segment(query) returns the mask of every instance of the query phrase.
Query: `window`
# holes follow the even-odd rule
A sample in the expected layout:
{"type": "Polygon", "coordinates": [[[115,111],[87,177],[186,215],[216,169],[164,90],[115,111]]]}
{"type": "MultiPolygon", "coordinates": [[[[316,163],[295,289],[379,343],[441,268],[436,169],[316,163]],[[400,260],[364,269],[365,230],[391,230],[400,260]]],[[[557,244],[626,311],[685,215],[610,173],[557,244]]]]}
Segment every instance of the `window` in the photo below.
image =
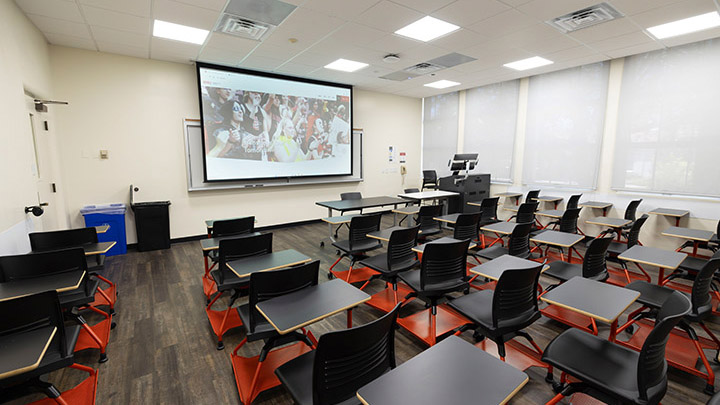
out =
{"type": "Polygon", "coordinates": [[[602,62],[531,77],[529,86],[528,105],[523,173],[524,184],[540,186],[583,189],[594,189],[596,185],[604,123],[609,75],[609,62],[602,62]]]}
{"type": "Polygon", "coordinates": [[[449,174],[448,162],[457,151],[458,117],[458,92],[453,92],[423,99],[423,123],[422,166],[423,170],[435,170],[440,174],[449,174]]]}
{"type": "Polygon", "coordinates": [[[493,182],[512,183],[512,166],[513,152],[517,123],[517,113],[519,94],[519,80],[514,80],[471,89],[466,91],[465,106],[465,120],[463,153],[479,153],[479,160],[476,171],[480,173],[490,173],[493,182]]]}
{"type": "Polygon", "coordinates": [[[718,157],[720,149],[720,136],[718,132],[718,95],[720,91],[720,75],[717,70],[720,65],[720,40],[715,39],[629,57],[625,59],[619,109],[613,180],[613,189],[649,192],[720,196],[720,182],[718,157]]]}

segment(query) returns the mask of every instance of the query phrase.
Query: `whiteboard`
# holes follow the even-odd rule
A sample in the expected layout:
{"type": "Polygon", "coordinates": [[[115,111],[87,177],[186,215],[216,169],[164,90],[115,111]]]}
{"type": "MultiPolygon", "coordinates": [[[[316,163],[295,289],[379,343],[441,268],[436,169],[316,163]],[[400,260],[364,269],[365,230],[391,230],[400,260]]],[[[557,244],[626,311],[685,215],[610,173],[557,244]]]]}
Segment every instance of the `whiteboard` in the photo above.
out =
{"type": "Polygon", "coordinates": [[[185,143],[187,177],[188,191],[219,190],[228,189],[285,186],[304,185],[330,183],[359,182],[363,180],[362,173],[362,129],[353,129],[353,160],[352,174],[347,176],[328,176],[297,178],[286,178],[236,181],[228,182],[205,182],[203,170],[203,152],[201,123],[199,119],[184,119],[183,123],[185,143]]]}

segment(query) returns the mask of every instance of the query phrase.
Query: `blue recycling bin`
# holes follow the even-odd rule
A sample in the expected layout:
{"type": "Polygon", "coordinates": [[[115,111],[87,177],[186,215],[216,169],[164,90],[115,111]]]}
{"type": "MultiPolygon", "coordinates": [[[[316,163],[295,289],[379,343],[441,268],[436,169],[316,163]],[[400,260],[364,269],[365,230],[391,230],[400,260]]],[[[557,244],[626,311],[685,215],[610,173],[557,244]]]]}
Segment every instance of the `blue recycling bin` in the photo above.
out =
{"type": "Polygon", "coordinates": [[[93,205],[84,206],[80,211],[84,218],[86,227],[109,225],[109,229],[104,233],[98,234],[98,241],[102,242],[113,241],[118,242],[107,252],[106,256],[111,256],[123,254],[127,253],[127,247],[125,221],[126,204],[119,203],[117,204],[93,205]]]}

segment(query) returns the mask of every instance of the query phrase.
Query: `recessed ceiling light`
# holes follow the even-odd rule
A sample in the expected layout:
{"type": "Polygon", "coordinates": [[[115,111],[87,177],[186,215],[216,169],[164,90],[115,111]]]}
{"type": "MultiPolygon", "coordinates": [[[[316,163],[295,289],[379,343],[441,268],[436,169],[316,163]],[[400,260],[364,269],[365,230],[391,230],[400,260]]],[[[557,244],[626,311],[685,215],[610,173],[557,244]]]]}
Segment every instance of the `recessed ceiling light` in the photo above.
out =
{"type": "Polygon", "coordinates": [[[662,39],[682,35],[720,26],[720,14],[716,11],[704,14],[648,28],[647,31],[658,39],[662,39]]]}
{"type": "Polygon", "coordinates": [[[423,86],[430,87],[440,89],[442,89],[459,85],[460,83],[452,81],[446,80],[440,80],[438,81],[426,84],[423,86]]]}
{"type": "Polygon", "coordinates": [[[461,28],[458,26],[429,16],[427,16],[394,32],[399,35],[426,42],[442,36],[461,28]]]}
{"type": "Polygon", "coordinates": [[[537,56],[505,64],[503,66],[520,71],[526,70],[542,66],[548,65],[554,63],[554,62],[541,57],[537,56]]]}
{"type": "Polygon", "coordinates": [[[159,20],[154,20],[153,36],[169,39],[196,44],[203,44],[210,31],[201,29],[159,20]]]}
{"type": "Polygon", "coordinates": [[[341,58],[329,64],[324,66],[325,68],[330,69],[348,72],[353,72],[368,66],[368,64],[366,63],[349,60],[343,59],[341,58]]]}

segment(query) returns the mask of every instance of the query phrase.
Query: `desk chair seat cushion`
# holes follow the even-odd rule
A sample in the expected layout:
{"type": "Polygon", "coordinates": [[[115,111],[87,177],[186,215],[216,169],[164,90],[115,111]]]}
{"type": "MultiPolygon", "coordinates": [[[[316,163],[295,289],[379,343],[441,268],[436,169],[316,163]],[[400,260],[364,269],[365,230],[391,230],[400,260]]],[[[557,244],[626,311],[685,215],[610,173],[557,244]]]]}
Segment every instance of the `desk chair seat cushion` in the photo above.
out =
{"type": "Polygon", "coordinates": [[[261,320],[256,318],[255,329],[252,333],[249,329],[249,325],[251,325],[249,304],[244,304],[237,307],[237,311],[241,319],[247,330],[246,336],[249,341],[255,341],[271,337],[277,335],[277,331],[273,327],[263,316],[261,320]]]}
{"type": "Polygon", "coordinates": [[[499,246],[495,245],[481,250],[477,252],[473,253],[473,255],[480,257],[485,259],[492,260],[504,255],[509,254],[507,247],[499,246]]]}
{"type": "MultiPolygon", "coordinates": [[[[312,371],[315,357],[315,351],[310,351],[284,364],[280,367],[276,369],[275,373],[281,382],[288,390],[296,404],[303,405],[313,405],[313,394],[312,389],[313,385],[312,381],[313,375],[312,371]]],[[[356,396],[351,397],[337,405],[360,405],[361,403],[356,396]]]]}
{"type": "Polygon", "coordinates": [[[97,255],[95,256],[88,256],[86,259],[87,263],[88,271],[93,272],[99,272],[104,270],[105,255],[97,255]]]}
{"type": "Polygon", "coordinates": [[[568,329],[548,344],[544,352],[542,361],[559,368],[580,379],[592,387],[602,392],[613,393],[622,397],[626,402],[639,403],[639,391],[637,373],[637,368],[639,353],[635,351],[613,343],[604,338],[599,337],[577,329],[568,329]]]}
{"type": "Polygon", "coordinates": [[[549,262],[549,267],[543,274],[561,281],[567,281],[574,277],[582,277],[582,265],[574,264],[563,261],[555,261],[550,263],[549,262]]]}
{"type": "Polygon", "coordinates": [[[421,296],[442,295],[449,292],[456,291],[464,286],[467,286],[467,281],[461,280],[450,280],[440,283],[433,284],[433,288],[429,289],[427,285],[424,291],[421,287],[421,270],[411,271],[405,272],[399,275],[399,278],[403,281],[421,296]]]}
{"type": "Polygon", "coordinates": [[[380,241],[373,239],[369,239],[362,241],[353,243],[352,250],[350,247],[350,240],[345,240],[334,242],[332,245],[337,248],[346,253],[351,255],[358,254],[376,249],[382,247],[382,245],[380,241]]]}
{"type": "Polygon", "coordinates": [[[530,325],[541,316],[539,312],[533,311],[511,320],[499,322],[497,327],[493,326],[492,314],[494,290],[483,290],[468,295],[464,295],[453,300],[449,301],[449,305],[461,313],[476,324],[483,329],[483,333],[492,337],[500,336],[509,332],[505,327],[506,326],[513,330],[518,330],[526,327],[517,325],[530,325]]]}
{"type": "Polygon", "coordinates": [[[87,281],[87,290],[81,286],[80,288],[58,294],[58,299],[61,307],[63,308],[84,306],[92,303],[95,299],[95,293],[99,287],[100,281],[94,278],[89,278],[87,281]]]}
{"type": "MultiPolygon", "coordinates": [[[[645,281],[639,280],[626,285],[625,288],[640,292],[641,294],[637,301],[638,303],[648,307],[656,309],[660,308],[663,304],[676,290],[658,285],[649,283],[645,281]]],[[[684,294],[690,301],[691,297],[690,294],[680,290],[679,293],[684,294]]],[[[686,318],[690,318],[694,317],[692,311],[686,318]]]]}
{"type": "Polygon", "coordinates": [[[217,286],[218,291],[226,291],[234,289],[244,289],[248,288],[249,282],[249,277],[239,278],[231,271],[226,272],[224,279],[221,275],[221,269],[215,269],[210,272],[210,274],[217,286]]]}
{"type": "Polygon", "coordinates": [[[699,273],[702,268],[704,267],[707,262],[707,259],[700,258],[688,256],[680,263],[679,269],[689,271],[693,273],[693,279],[695,274],[699,273]]]}
{"type": "Polygon", "coordinates": [[[390,277],[397,275],[398,273],[406,271],[418,266],[420,262],[416,259],[410,258],[394,265],[392,269],[388,269],[387,252],[379,255],[373,256],[362,260],[361,264],[381,273],[382,275],[390,277]]]}
{"type": "Polygon", "coordinates": [[[611,242],[609,246],[607,251],[609,255],[613,256],[617,256],[622,253],[628,250],[628,245],[624,243],[618,242],[614,241],[616,242],[611,242]]]}

